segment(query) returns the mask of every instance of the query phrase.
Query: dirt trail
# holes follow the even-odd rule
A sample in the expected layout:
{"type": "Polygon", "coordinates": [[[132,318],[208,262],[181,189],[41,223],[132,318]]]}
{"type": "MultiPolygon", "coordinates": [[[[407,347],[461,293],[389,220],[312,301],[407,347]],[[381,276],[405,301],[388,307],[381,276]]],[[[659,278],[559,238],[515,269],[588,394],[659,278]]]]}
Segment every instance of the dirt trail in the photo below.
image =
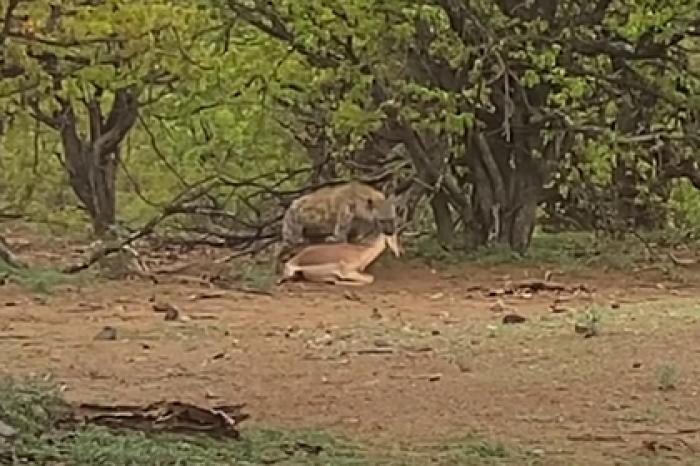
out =
{"type": "Polygon", "coordinates": [[[457,268],[436,272],[425,267],[391,264],[376,268],[377,282],[366,288],[335,288],[319,285],[289,284],[269,296],[231,292],[215,298],[192,299],[202,288],[178,285],[156,285],[135,281],[116,282],[57,292],[42,301],[8,285],[0,288],[0,365],[6,373],[26,375],[51,372],[64,386],[68,400],[102,402],[149,402],[168,397],[200,403],[246,402],[252,425],[328,428],[380,446],[402,442],[428,442],[468,434],[501,440],[544,456],[544,464],[612,464],[612,459],[647,454],[641,441],[653,439],[675,445],[671,451],[686,460],[692,453],[677,438],[700,450],[699,435],[641,434],[640,430],[660,431],[700,425],[700,314],[695,307],[700,290],[689,287],[680,288],[649,276],[594,271],[555,278],[569,285],[584,284],[595,289],[595,293],[567,293],[566,312],[552,313],[553,292],[521,296],[490,297],[482,291],[503,288],[505,281],[544,276],[545,269],[457,268]],[[591,305],[602,313],[601,335],[588,339],[574,332],[574,321],[591,305]],[[169,322],[152,309],[153,302],[167,302],[179,308],[190,320],[169,322]],[[501,324],[509,306],[529,320],[519,325],[501,324]],[[95,340],[95,336],[106,324],[117,329],[116,341],[95,340]],[[675,390],[659,391],[659,383],[674,383],[678,377],[675,390]]]}

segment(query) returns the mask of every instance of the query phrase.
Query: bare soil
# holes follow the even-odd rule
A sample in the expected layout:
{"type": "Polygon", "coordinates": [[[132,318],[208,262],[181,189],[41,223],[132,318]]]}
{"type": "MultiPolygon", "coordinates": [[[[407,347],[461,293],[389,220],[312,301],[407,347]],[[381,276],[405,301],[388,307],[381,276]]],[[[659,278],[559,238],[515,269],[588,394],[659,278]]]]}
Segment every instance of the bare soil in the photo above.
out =
{"type": "Polygon", "coordinates": [[[374,267],[375,284],[358,288],[293,283],[274,289],[270,295],[212,289],[195,284],[169,283],[152,284],[145,280],[100,281],[86,286],[67,285],[47,296],[38,296],[11,285],[0,286],[0,369],[15,376],[52,374],[63,386],[69,402],[146,403],[162,399],[178,399],[207,405],[244,402],[251,417],[244,426],[323,428],[365,442],[377,450],[441,443],[471,435],[530,452],[542,464],[699,464],[700,430],[700,292],[694,272],[686,272],[686,285],[671,282],[654,272],[627,273],[591,270],[551,278],[569,286],[584,285],[593,291],[546,291],[506,296],[488,296],[511,281],[544,276],[547,268],[477,267],[446,268],[436,271],[420,263],[389,259],[374,267]],[[575,331],[575,322],[586,323],[586,310],[600,314],[598,334],[589,338],[575,331]],[[179,308],[180,319],[169,321],[152,306],[163,302],[179,308]],[[114,341],[95,338],[106,325],[117,330],[114,341]],[[527,318],[523,323],[503,324],[503,317],[512,312],[527,318]],[[559,295],[561,312],[552,312],[551,305],[559,295]]]}

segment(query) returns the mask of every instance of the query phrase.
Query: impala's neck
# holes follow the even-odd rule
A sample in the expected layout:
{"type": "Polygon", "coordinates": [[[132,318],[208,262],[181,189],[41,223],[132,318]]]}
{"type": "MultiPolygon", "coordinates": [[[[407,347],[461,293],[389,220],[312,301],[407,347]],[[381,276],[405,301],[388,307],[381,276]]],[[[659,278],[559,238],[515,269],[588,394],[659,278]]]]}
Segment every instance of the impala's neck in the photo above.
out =
{"type": "Polygon", "coordinates": [[[372,262],[383,252],[386,247],[386,237],[384,234],[380,233],[374,241],[373,243],[368,246],[366,250],[362,252],[358,259],[358,262],[362,269],[366,268],[372,262]]]}

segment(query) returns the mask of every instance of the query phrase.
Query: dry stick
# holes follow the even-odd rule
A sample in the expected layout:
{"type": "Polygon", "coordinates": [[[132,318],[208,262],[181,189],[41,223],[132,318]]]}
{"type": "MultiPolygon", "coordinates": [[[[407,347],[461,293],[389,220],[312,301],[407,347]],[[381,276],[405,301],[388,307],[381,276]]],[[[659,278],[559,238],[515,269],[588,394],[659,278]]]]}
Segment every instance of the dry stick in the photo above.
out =
{"type": "MultiPolygon", "coordinates": [[[[698,261],[694,259],[685,259],[676,257],[671,251],[667,251],[666,255],[671,262],[676,266],[687,266],[694,265],[698,263],[698,261]]],[[[650,244],[636,231],[632,231],[632,233],[642,244],[645,248],[651,259],[654,260],[654,258],[660,259],[662,255],[656,255],[653,250],[650,244]]]]}
{"type": "Polygon", "coordinates": [[[623,442],[626,440],[621,435],[613,434],[597,434],[585,433],[587,434],[575,435],[568,435],[567,440],[573,441],[596,442],[623,442]]]}
{"type": "Polygon", "coordinates": [[[672,252],[668,252],[667,254],[672,263],[677,266],[687,266],[694,265],[698,263],[698,261],[694,259],[685,259],[676,257],[672,252]]]}
{"type": "Polygon", "coordinates": [[[25,268],[26,264],[19,260],[9,247],[4,238],[0,236],[0,259],[6,263],[10,266],[14,268],[25,268]]]}
{"type": "Polygon", "coordinates": [[[641,435],[684,435],[691,434],[700,433],[700,427],[688,427],[686,428],[682,428],[667,430],[642,429],[629,431],[628,434],[641,435]]]}
{"type": "Polygon", "coordinates": [[[157,215],[152,218],[140,229],[123,239],[104,246],[93,252],[87,259],[82,262],[63,268],[61,272],[70,274],[85,270],[103,258],[108,256],[121,250],[126,246],[143,237],[150,235],[157,225],[170,216],[181,212],[181,208],[185,203],[202,195],[211,189],[212,179],[208,178],[198,183],[195,187],[180,194],[157,215]]]}

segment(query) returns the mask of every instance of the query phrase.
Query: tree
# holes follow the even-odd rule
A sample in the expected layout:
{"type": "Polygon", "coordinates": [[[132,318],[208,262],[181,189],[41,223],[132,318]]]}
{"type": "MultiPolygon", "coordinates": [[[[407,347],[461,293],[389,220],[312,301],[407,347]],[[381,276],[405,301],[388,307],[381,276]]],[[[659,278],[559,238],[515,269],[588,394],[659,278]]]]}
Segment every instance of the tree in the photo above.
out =
{"type": "Polygon", "coordinates": [[[4,6],[3,39],[3,60],[0,84],[7,113],[28,111],[32,117],[59,133],[63,151],[63,161],[71,187],[91,218],[94,232],[103,236],[116,221],[116,184],[122,141],[137,122],[140,109],[157,101],[175,90],[182,81],[195,80],[206,66],[200,62],[201,55],[210,58],[206,46],[211,40],[205,33],[205,28],[211,28],[211,19],[193,3],[164,1],[126,2],[107,0],[94,2],[70,1],[63,2],[11,0],[4,6]]]}
{"type": "MultiPolygon", "coordinates": [[[[688,68],[687,40],[700,24],[698,0],[676,1],[663,6],[651,1],[598,0],[593,2],[536,0],[524,3],[516,0],[435,0],[386,2],[311,0],[270,2],[229,0],[225,7],[231,16],[243,20],[263,34],[289,46],[311,69],[304,83],[297,79],[282,96],[303,107],[312,103],[331,116],[330,143],[354,154],[379,140],[385,149],[401,144],[419,182],[431,191],[433,212],[444,242],[454,242],[450,226],[460,222],[468,247],[500,241],[521,252],[528,247],[536,219],[537,206],[548,196],[545,188],[561,165],[592,143],[606,145],[608,153],[631,154],[649,149],[652,143],[662,143],[653,156],[668,160],[663,151],[673,150],[674,156],[686,161],[697,138],[691,127],[696,124],[698,77],[688,68]],[[670,85],[682,80],[684,91],[670,85]]],[[[630,165],[619,157],[614,177],[622,183],[630,165]]]]}

